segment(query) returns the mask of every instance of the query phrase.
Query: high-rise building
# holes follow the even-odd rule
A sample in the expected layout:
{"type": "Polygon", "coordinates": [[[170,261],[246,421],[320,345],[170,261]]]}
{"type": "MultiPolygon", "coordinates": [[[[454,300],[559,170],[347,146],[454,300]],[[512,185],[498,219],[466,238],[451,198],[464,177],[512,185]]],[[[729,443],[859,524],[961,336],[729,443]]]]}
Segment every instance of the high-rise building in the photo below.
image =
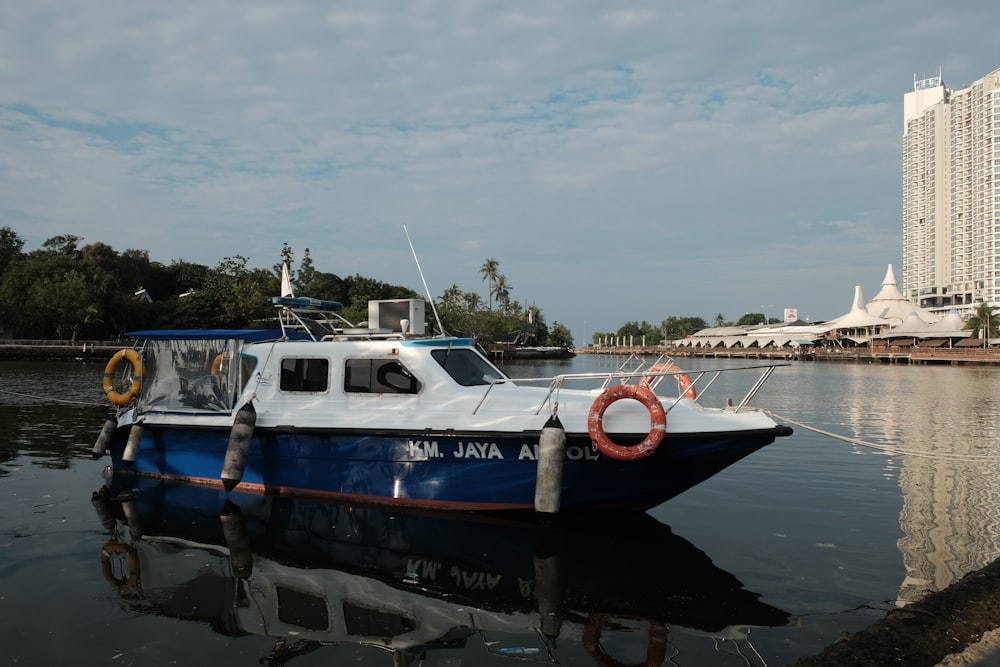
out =
{"type": "Polygon", "coordinates": [[[982,301],[1000,306],[1000,68],[961,90],[947,89],[940,75],[914,80],[913,91],[904,94],[903,174],[903,293],[913,302],[932,310],[970,312],[982,301]]]}

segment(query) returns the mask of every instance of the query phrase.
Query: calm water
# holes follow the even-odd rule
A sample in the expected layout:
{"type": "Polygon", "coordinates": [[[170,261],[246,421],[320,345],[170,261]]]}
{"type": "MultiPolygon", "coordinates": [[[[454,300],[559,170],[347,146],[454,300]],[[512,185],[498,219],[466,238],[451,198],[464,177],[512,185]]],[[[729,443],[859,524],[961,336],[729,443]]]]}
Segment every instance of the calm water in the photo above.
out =
{"type": "MultiPolygon", "coordinates": [[[[157,665],[360,664],[489,665],[525,661],[567,664],[785,665],[877,620],[889,609],[939,589],[1000,555],[997,416],[1000,397],[1000,371],[979,368],[796,364],[779,368],[754,403],[823,433],[801,428],[702,485],[634,520],[596,520],[548,536],[522,526],[412,516],[331,505],[287,503],[236,495],[229,507],[216,491],[203,498],[181,491],[92,502],[92,494],[104,485],[103,461],[93,461],[89,451],[107,411],[100,390],[101,363],[0,363],[0,483],[5,503],[0,520],[0,606],[3,610],[1,665],[157,665]],[[426,633],[420,645],[377,648],[349,640],[362,635],[400,636],[416,628],[426,633]],[[300,628],[329,629],[329,643],[306,642],[300,628]]],[[[611,369],[619,360],[584,356],[568,361],[508,368],[519,377],[611,369]]],[[[721,403],[732,389],[719,383],[702,400],[721,403]]],[[[682,365],[694,369],[711,364],[693,360],[682,365]]]]}

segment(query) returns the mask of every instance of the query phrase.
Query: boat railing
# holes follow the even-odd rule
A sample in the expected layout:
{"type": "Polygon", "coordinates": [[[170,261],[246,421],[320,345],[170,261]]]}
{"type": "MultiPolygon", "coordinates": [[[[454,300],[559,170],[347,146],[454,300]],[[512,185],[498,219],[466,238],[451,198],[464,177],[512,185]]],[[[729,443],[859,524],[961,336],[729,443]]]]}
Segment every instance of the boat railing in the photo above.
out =
{"type": "MultiPolygon", "coordinates": [[[[697,388],[698,395],[703,395],[723,373],[731,373],[743,371],[761,371],[759,375],[742,398],[736,403],[729,399],[725,407],[726,411],[738,412],[744,409],[759,391],[776,368],[785,364],[770,364],[717,369],[652,371],[621,370],[610,372],[597,372],[566,374],[535,378],[500,378],[492,381],[473,411],[476,415],[494,386],[502,384],[548,384],[548,390],[535,411],[537,415],[554,400],[557,402],[558,392],[569,383],[586,382],[599,384],[595,388],[603,390],[612,384],[629,384],[647,378],[653,378],[649,383],[656,382],[655,378],[686,376],[691,380],[689,388],[697,388]]],[[[668,413],[684,398],[686,392],[682,391],[663,409],[668,413]]]]}
{"type": "Polygon", "coordinates": [[[305,333],[314,340],[321,340],[327,337],[343,333],[345,326],[350,329],[355,325],[336,312],[343,306],[338,302],[304,297],[268,297],[267,302],[276,308],[278,315],[278,321],[283,333],[287,336],[289,332],[298,332],[305,333]]]}

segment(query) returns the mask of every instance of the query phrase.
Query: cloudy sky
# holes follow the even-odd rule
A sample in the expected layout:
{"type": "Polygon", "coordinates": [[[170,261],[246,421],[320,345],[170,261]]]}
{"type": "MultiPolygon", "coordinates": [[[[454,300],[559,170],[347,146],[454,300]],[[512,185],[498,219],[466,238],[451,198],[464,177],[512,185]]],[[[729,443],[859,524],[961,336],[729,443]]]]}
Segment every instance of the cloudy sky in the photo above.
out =
{"type": "Polygon", "coordinates": [[[170,2],[9,0],[0,4],[0,225],[13,228],[33,251],[54,235],[71,234],[124,249],[145,248],[156,262],[182,260],[214,266],[226,256],[243,255],[256,267],[272,267],[286,242],[300,258],[307,247],[318,269],[344,276],[358,274],[425,292],[403,229],[410,234],[431,294],[439,296],[452,285],[487,296],[479,269],[489,257],[497,260],[516,300],[541,307],[547,321],[568,325],[578,342],[631,320],[658,323],[669,315],[738,318],[744,313],[797,308],[803,318],[827,319],[849,311],[856,284],[873,297],[890,262],[901,282],[901,144],[903,95],[918,77],[942,71],[946,85],[959,90],[1000,66],[1000,5],[993,0],[945,3],[934,0],[853,1],[545,2],[294,2],[207,0],[170,2]]]}

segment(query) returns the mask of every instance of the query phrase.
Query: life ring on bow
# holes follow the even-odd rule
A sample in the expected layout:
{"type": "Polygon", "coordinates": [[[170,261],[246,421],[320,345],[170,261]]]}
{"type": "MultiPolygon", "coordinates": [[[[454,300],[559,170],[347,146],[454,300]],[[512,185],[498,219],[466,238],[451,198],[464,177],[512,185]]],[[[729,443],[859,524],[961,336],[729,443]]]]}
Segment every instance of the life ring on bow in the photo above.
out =
{"type": "Polygon", "coordinates": [[[115,405],[122,406],[128,405],[139,396],[142,385],[143,362],[139,352],[134,349],[123,349],[111,358],[105,368],[103,379],[103,390],[110,402],[115,405]],[[123,361],[127,361],[132,366],[132,383],[128,392],[119,392],[115,390],[115,376],[119,366],[123,361]]]}
{"type": "MultiPolygon", "coordinates": [[[[599,667],[625,667],[625,664],[613,658],[606,652],[601,643],[601,631],[608,624],[607,615],[599,613],[591,613],[583,632],[582,642],[584,649],[594,660],[599,667]]],[[[659,667],[665,659],[666,647],[666,628],[662,623],[650,621],[646,658],[645,662],[637,663],[643,667],[659,667]]]]}
{"type": "Polygon", "coordinates": [[[624,384],[610,387],[597,397],[591,407],[588,417],[588,433],[599,451],[611,458],[624,461],[633,460],[646,457],[654,453],[664,437],[666,426],[666,416],[661,402],[652,391],[645,387],[624,384]],[[633,399],[643,404],[649,412],[651,423],[650,431],[640,443],[634,446],[622,446],[615,443],[607,436],[603,426],[603,416],[610,405],[621,399],[633,399]]]}
{"type": "Polygon", "coordinates": [[[137,551],[132,546],[112,540],[105,544],[101,551],[101,559],[102,575],[114,590],[125,590],[134,588],[138,585],[139,577],[139,560],[137,551]],[[113,556],[120,556],[127,567],[127,575],[122,569],[123,577],[116,576],[112,564],[113,556]]]}
{"type": "MultiPolygon", "coordinates": [[[[697,394],[690,376],[685,373],[679,373],[672,376],[677,382],[679,387],[679,393],[684,397],[693,400],[697,399],[697,394]]],[[[663,363],[661,364],[656,364],[649,368],[647,372],[653,373],[681,371],[682,369],[674,364],[670,363],[663,363]]],[[[649,388],[657,376],[651,376],[647,375],[642,378],[640,382],[641,387],[649,388]]]]}

